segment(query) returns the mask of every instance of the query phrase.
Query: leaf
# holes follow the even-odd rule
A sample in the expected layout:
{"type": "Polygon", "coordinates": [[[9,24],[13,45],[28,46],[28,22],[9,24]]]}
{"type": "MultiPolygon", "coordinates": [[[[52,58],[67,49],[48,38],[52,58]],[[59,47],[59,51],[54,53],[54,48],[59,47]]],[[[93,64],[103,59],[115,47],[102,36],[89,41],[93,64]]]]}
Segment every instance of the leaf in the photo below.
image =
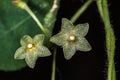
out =
{"type": "MultiPolygon", "coordinates": [[[[20,46],[19,41],[20,43],[20,39],[22,36],[27,34],[28,35],[34,36],[36,34],[42,33],[37,25],[33,19],[29,16],[27,12],[21,9],[16,7],[12,4],[12,0],[1,0],[0,3],[0,68],[1,70],[10,71],[17,70],[22,68],[26,66],[26,64],[24,60],[23,61],[19,60],[14,60],[14,56],[16,49],[20,46]]],[[[29,0],[26,0],[26,1],[30,7],[34,12],[41,22],[44,23],[44,25],[48,25],[46,24],[45,24],[44,19],[46,15],[47,15],[49,11],[52,6],[51,4],[53,1],[51,0],[47,0],[48,1],[51,3],[47,3],[49,6],[42,7],[39,5],[43,5],[43,2],[45,5],[46,1],[46,0],[32,0],[33,1],[29,0]],[[38,5],[37,1],[40,3],[38,5]]],[[[56,18],[56,13],[54,13],[54,18],[56,18]]],[[[52,29],[51,30],[52,32],[52,29]]]]}

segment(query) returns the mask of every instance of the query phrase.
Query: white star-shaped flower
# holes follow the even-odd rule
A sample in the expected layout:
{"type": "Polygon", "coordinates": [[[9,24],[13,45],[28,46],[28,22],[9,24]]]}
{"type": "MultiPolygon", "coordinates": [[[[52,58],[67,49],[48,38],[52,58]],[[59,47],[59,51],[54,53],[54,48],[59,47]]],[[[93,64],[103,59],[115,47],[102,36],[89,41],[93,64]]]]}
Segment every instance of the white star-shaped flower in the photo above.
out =
{"type": "Polygon", "coordinates": [[[16,50],[14,57],[16,59],[25,59],[26,62],[30,68],[34,68],[36,61],[38,57],[44,57],[52,55],[51,54],[47,47],[46,48],[43,44],[44,39],[44,35],[43,34],[39,34],[37,35],[32,39],[29,35],[27,35],[23,36],[23,37],[20,42],[21,43],[21,47],[16,50]]]}
{"type": "Polygon", "coordinates": [[[77,50],[84,51],[90,51],[91,49],[91,47],[87,40],[86,41],[85,37],[88,32],[89,27],[88,23],[83,24],[79,24],[75,26],[70,22],[72,21],[67,20],[69,19],[63,18],[62,21],[62,27],[60,32],[52,37],[51,37],[50,41],[54,43],[59,46],[62,46],[63,47],[64,57],[68,60],[74,55],[77,50]]]}

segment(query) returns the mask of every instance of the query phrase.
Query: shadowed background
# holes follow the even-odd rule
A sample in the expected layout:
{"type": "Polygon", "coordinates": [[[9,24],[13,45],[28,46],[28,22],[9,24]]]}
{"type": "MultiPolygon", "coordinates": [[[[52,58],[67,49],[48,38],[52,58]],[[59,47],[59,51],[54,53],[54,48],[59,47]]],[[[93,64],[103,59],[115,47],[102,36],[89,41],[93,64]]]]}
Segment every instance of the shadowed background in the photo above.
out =
{"type": "MultiPolygon", "coordinates": [[[[107,75],[106,70],[107,72],[107,57],[105,45],[105,41],[104,26],[101,20],[98,12],[96,6],[95,2],[94,2],[75,23],[75,25],[80,23],[84,23],[88,22],[90,26],[89,32],[88,33],[86,37],[93,49],[89,52],[85,52],[77,51],[76,53],[71,60],[68,61],[64,59],[62,48],[58,48],[57,55],[57,61],[56,80],[106,80],[107,75]]],[[[39,58],[34,69],[30,69],[29,67],[24,68],[18,71],[10,72],[8,72],[0,71],[0,80],[41,80],[50,80],[51,78],[51,72],[52,56],[44,58],[39,58]]],[[[70,19],[73,14],[78,10],[78,8],[84,4],[86,0],[61,0],[60,7],[59,12],[58,10],[57,20],[55,25],[54,34],[55,34],[60,31],[61,22],[61,18],[64,17],[70,19]]],[[[109,2],[110,15],[112,26],[114,29],[116,37],[116,50],[115,59],[117,75],[117,80],[119,71],[118,67],[119,63],[118,60],[120,56],[119,54],[120,50],[119,51],[120,46],[119,41],[120,39],[119,34],[120,18],[118,10],[119,5],[115,5],[117,4],[113,1],[108,0],[109,2]]]]}

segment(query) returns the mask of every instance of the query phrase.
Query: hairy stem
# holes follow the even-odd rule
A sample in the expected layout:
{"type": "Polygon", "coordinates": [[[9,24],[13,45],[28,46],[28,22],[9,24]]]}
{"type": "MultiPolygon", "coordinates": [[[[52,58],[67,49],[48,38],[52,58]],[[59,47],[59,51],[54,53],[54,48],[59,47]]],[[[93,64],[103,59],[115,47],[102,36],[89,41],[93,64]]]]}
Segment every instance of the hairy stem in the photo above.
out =
{"type": "Polygon", "coordinates": [[[54,48],[53,58],[52,69],[52,73],[51,80],[55,80],[56,67],[56,48],[54,48]]]}
{"type": "Polygon", "coordinates": [[[116,80],[116,76],[115,69],[114,61],[115,47],[115,36],[112,28],[110,22],[109,14],[107,2],[106,0],[100,0],[97,2],[98,8],[98,9],[103,20],[105,26],[106,40],[106,45],[108,57],[108,80],[116,80]]]}
{"type": "Polygon", "coordinates": [[[72,21],[74,23],[82,14],[89,6],[93,1],[94,0],[88,0],[83,6],[79,8],[77,12],[75,13],[71,19],[71,23],[72,21]]]}

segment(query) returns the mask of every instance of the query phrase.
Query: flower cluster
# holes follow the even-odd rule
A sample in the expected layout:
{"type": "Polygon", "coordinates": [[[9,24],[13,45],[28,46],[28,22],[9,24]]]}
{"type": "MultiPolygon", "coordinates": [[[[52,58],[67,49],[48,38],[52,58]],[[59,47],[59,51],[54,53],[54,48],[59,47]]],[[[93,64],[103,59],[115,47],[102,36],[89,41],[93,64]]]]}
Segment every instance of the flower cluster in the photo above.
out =
{"type": "MultiPolygon", "coordinates": [[[[61,31],[57,34],[50,38],[50,41],[54,43],[59,46],[62,46],[63,48],[64,55],[65,59],[69,60],[74,55],[77,50],[82,51],[90,51],[91,49],[91,47],[89,43],[85,38],[85,37],[88,32],[89,27],[88,23],[83,24],[79,24],[75,26],[72,23],[72,22],[65,18],[63,18],[62,21],[62,26],[61,31]]],[[[16,59],[25,59],[26,62],[30,68],[34,68],[36,61],[38,57],[43,57],[50,56],[51,54],[47,47],[46,48],[43,44],[44,40],[44,36],[43,34],[40,34],[36,35],[33,39],[29,36],[27,35],[23,36],[23,37],[20,42],[21,43],[21,47],[16,50],[14,57],[16,59]]]]}

